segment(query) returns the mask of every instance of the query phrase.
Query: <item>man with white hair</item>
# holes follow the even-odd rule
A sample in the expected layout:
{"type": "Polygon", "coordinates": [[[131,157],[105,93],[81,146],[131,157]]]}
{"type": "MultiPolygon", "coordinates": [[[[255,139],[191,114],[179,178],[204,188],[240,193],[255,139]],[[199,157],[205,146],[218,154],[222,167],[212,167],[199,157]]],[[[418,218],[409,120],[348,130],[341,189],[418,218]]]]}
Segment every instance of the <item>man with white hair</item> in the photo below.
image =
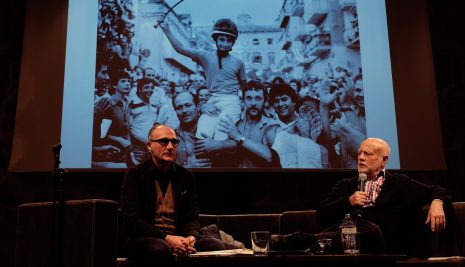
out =
{"type": "Polygon", "coordinates": [[[432,232],[438,232],[444,230],[446,226],[446,218],[443,206],[450,204],[451,197],[447,190],[437,186],[427,185],[418,181],[411,179],[407,175],[387,172],[386,167],[389,158],[390,150],[389,145],[383,140],[376,138],[367,138],[361,144],[358,150],[358,170],[360,178],[364,173],[367,178],[366,183],[360,183],[358,177],[342,180],[337,183],[317,211],[317,218],[322,225],[332,225],[334,229],[338,228],[345,214],[351,213],[356,221],[358,229],[362,232],[361,251],[374,249],[369,242],[364,242],[364,232],[378,233],[385,245],[385,253],[408,253],[407,243],[405,239],[415,222],[415,217],[422,205],[429,204],[429,209],[425,224],[429,224],[432,232]]]}

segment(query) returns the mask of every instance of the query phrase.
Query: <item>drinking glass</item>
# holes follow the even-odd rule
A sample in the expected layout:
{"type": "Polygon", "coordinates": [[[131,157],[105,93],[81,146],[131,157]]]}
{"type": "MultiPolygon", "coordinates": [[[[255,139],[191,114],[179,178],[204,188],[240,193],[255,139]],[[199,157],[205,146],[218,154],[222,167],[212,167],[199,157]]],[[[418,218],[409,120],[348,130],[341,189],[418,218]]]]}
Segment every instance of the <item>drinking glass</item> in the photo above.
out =
{"type": "Polygon", "coordinates": [[[269,250],[270,238],[270,233],[267,231],[252,231],[251,234],[252,250],[253,248],[254,255],[267,255],[269,250]]]}

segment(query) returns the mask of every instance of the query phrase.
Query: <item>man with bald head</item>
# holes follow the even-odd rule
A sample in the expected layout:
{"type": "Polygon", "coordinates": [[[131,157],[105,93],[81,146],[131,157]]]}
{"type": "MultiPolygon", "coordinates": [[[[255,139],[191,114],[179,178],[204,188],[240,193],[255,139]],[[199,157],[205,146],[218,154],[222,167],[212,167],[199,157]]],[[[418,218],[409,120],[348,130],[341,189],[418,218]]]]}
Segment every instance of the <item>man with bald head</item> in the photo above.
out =
{"type": "MultiPolygon", "coordinates": [[[[358,228],[362,233],[361,252],[364,253],[363,248],[369,248],[370,244],[364,244],[363,237],[363,232],[370,232],[382,237],[385,247],[385,252],[392,253],[409,253],[405,239],[414,225],[416,216],[423,204],[429,204],[430,206],[425,223],[433,233],[444,230],[446,226],[446,220],[444,206],[450,204],[451,198],[449,194],[444,188],[428,185],[412,179],[405,175],[396,173],[394,174],[386,171],[386,167],[389,157],[390,149],[388,144],[383,140],[376,138],[367,138],[361,144],[358,150],[358,174],[366,174],[367,180],[363,188],[360,188],[359,177],[340,180],[334,187],[318,209],[317,216],[320,224],[328,226],[339,226],[345,214],[350,213],[357,223],[358,228]]],[[[380,251],[384,248],[376,244],[380,251]]]]}
{"type": "Polygon", "coordinates": [[[146,145],[151,157],[137,166],[128,170],[122,185],[120,204],[124,221],[123,226],[124,241],[122,247],[130,259],[136,262],[138,266],[162,266],[172,263],[173,255],[188,254],[194,253],[198,250],[218,250],[226,248],[218,239],[204,238],[200,239],[196,188],[194,176],[190,171],[175,163],[177,148],[180,142],[174,130],[166,125],[157,124],[150,129],[146,145]]]}

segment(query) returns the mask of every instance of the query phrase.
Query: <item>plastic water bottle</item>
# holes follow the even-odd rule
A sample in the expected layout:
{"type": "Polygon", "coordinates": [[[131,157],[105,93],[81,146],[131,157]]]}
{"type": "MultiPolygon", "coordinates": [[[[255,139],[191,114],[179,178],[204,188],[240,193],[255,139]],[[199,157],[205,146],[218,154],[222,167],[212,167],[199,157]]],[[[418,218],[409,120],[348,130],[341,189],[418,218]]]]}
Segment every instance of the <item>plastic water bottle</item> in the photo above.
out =
{"type": "Polygon", "coordinates": [[[357,244],[357,228],[355,223],[352,219],[350,214],[346,214],[344,219],[340,227],[341,229],[341,238],[343,250],[345,254],[350,254],[354,255],[359,253],[359,250],[357,244]]]}

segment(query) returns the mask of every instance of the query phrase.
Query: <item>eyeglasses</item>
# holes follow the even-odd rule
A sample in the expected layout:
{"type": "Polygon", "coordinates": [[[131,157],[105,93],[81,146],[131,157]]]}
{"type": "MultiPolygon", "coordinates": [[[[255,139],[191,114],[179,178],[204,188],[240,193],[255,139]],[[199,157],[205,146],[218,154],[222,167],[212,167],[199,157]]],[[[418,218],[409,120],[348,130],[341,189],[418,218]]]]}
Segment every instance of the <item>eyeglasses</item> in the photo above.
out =
{"type": "Polygon", "coordinates": [[[156,142],[163,146],[164,147],[168,146],[169,142],[170,144],[170,141],[173,147],[177,147],[180,142],[181,141],[175,138],[171,139],[167,138],[161,138],[159,139],[152,139],[148,141],[152,142],[156,142]]]}

